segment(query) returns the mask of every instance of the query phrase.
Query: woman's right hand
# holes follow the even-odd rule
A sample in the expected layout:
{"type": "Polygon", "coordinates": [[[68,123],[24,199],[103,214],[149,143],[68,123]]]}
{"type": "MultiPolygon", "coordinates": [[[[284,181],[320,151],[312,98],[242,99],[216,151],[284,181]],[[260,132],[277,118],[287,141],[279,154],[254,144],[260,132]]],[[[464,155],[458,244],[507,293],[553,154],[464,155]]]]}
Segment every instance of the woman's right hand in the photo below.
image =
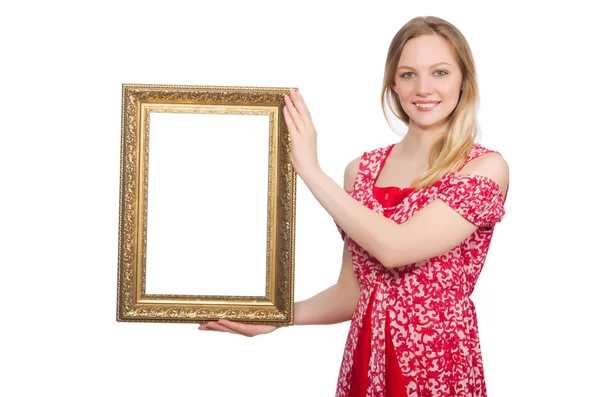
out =
{"type": "Polygon", "coordinates": [[[252,324],[246,324],[232,321],[225,319],[220,319],[216,322],[212,321],[205,324],[201,324],[198,329],[203,330],[226,332],[243,335],[248,337],[252,337],[257,335],[270,333],[276,330],[279,326],[252,324]]]}

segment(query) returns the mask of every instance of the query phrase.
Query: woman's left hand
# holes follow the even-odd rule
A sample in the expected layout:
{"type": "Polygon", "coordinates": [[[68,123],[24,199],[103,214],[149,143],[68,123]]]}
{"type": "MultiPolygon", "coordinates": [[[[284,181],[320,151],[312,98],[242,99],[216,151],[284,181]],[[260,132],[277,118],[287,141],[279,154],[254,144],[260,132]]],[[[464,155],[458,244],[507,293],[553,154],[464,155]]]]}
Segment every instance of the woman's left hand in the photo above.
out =
{"type": "Polygon", "coordinates": [[[300,175],[303,179],[309,173],[320,169],[317,157],[317,140],[316,131],[312,121],[310,113],[300,93],[290,89],[290,95],[285,97],[285,105],[283,111],[285,120],[291,139],[291,148],[292,164],[296,173],[300,175]]]}

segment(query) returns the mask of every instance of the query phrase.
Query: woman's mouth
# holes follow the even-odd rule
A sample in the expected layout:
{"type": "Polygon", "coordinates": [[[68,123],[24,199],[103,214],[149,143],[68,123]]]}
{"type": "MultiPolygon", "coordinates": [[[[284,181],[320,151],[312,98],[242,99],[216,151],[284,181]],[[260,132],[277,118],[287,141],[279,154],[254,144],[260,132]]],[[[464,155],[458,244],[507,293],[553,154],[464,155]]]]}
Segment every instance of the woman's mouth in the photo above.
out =
{"type": "Polygon", "coordinates": [[[432,103],[413,103],[418,110],[421,111],[426,112],[431,110],[441,102],[434,102],[432,103]]]}

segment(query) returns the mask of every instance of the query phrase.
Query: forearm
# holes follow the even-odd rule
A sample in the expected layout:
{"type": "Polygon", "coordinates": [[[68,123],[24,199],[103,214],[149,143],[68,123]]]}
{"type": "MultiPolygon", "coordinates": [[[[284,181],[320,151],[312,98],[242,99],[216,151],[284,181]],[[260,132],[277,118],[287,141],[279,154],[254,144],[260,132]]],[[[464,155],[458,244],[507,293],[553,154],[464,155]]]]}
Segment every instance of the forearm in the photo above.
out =
{"type": "Polygon", "coordinates": [[[306,300],[294,303],[294,325],[301,325],[333,324],[347,321],[351,319],[359,297],[359,289],[345,287],[340,284],[334,284],[329,288],[306,300]]]}

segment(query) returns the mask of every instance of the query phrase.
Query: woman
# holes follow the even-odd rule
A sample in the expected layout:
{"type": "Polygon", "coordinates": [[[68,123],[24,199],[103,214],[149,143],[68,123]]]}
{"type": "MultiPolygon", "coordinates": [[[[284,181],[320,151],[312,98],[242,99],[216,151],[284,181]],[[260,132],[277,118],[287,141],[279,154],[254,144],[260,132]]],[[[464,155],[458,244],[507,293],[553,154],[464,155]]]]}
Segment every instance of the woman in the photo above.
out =
{"type": "MultiPolygon", "coordinates": [[[[381,101],[384,108],[388,103],[392,112],[408,126],[408,133],[399,143],[367,152],[347,165],[344,190],[320,170],[316,153],[316,132],[307,107],[300,94],[292,91],[285,101],[284,116],[291,136],[293,166],[315,197],[334,219],[345,241],[342,268],[338,283],[310,299],[295,304],[295,324],[324,324],[352,320],[340,369],[336,396],[486,396],[475,309],[469,297],[484,264],[495,225],[504,216],[504,204],[509,182],[509,168],[501,155],[474,142],[477,134],[476,109],[478,94],[474,64],[468,43],[453,25],[436,17],[418,17],[409,22],[394,36],[388,52],[381,101]]],[[[226,331],[250,336],[273,331],[276,327],[243,324],[220,320],[203,325],[200,329],[226,331]]]]}

